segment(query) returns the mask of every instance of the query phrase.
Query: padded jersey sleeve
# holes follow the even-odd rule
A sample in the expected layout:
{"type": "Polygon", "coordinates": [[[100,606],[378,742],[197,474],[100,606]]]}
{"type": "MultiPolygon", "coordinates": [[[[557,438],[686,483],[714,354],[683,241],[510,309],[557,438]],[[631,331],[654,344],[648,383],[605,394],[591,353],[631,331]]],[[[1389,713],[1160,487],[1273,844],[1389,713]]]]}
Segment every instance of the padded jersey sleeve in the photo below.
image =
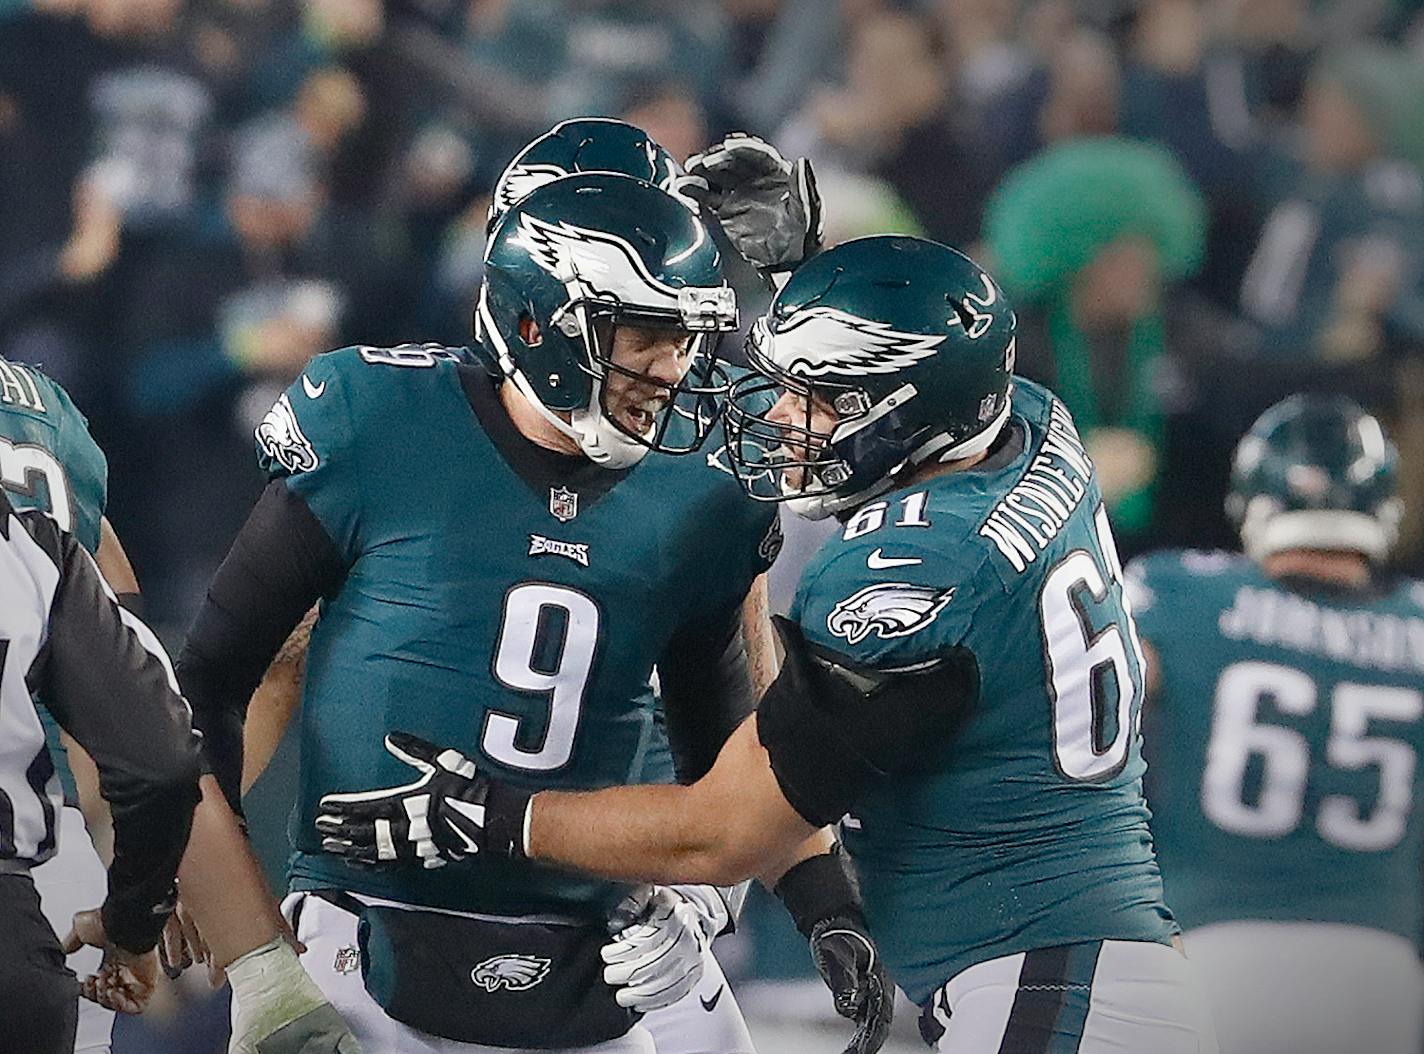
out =
{"type": "Polygon", "coordinates": [[[358,418],[353,406],[359,395],[363,372],[373,368],[360,359],[359,349],[348,348],[314,357],[299,378],[280,396],[254,431],[259,463],[270,478],[284,480],[287,488],[305,503],[347,561],[354,561],[360,546],[362,491],[360,475],[358,418]]]}
{"type": "Polygon", "coordinates": [[[799,586],[791,613],[809,644],[840,655],[857,667],[885,672],[915,667],[965,644],[984,590],[999,588],[983,571],[984,562],[967,567],[927,545],[900,545],[887,558],[881,546],[847,545],[823,561],[813,564],[799,586]],[[898,567],[871,566],[889,561],[903,561],[898,567]]]}

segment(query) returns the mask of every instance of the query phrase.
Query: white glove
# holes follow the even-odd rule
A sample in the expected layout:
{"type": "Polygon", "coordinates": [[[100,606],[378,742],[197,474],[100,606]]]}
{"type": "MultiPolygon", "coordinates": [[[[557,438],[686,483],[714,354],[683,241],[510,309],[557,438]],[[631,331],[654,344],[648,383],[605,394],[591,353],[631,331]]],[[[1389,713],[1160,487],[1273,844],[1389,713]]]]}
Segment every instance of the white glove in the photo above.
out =
{"type": "Polygon", "coordinates": [[[691,905],[696,913],[699,926],[708,942],[722,935],[733,931],[749,884],[744,883],[737,886],[725,887],[706,885],[675,885],[667,887],[691,905]]]}
{"type": "Polygon", "coordinates": [[[339,1015],[300,964],[295,950],[280,936],[235,960],[225,970],[233,990],[232,1030],[227,1054],[362,1054],[361,1047],[339,1015]]]}
{"type": "Polygon", "coordinates": [[[615,911],[611,926],[630,920],[602,950],[605,982],[617,989],[615,999],[619,1005],[645,1013],[667,1007],[679,1001],[695,988],[703,972],[703,954],[709,943],[696,908],[668,887],[645,887],[628,897],[615,911]]]}

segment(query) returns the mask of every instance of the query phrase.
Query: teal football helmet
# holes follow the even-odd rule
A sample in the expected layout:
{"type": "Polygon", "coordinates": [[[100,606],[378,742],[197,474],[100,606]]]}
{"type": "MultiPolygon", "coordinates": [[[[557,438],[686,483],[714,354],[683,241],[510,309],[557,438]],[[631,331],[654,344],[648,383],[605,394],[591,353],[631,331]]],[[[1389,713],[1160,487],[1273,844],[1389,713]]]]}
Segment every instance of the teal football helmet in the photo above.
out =
{"type": "Polygon", "coordinates": [[[651,184],[622,174],[592,173],[564,177],[531,192],[509,210],[487,243],[484,278],[476,311],[476,353],[496,375],[503,375],[546,419],[567,436],[595,463],[613,469],[629,467],[652,449],[680,455],[697,449],[718,419],[727,381],[716,360],[721,335],[737,329],[736,295],[723,279],[720,255],[703,222],[681,203],[651,184]],[[614,360],[615,335],[621,325],[668,331],[684,340],[675,382],[636,372],[614,360]],[[636,413],[647,425],[633,428],[609,411],[608,394],[614,376],[622,375],[642,399],[636,413]]]}
{"type": "MultiPolygon", "coordinates": [[[[488,213],[487,229],[491,230],[511,207],[534,189],[567,175],[594,172],[615,172],[639,178],[677,196],[676,181],[681,172],[673,156],[636,126],[611,118],[585,117],[563,121],[526,145],[504,170],[495,184],[488,213]]],[[[693,209],[696,203],[681,198],[693,209]]]]}
{"type": "Polygon", "coordinates": [[[820,254],[795,271],[748,336],[748,358],[756,373],[733,384],[726,407],[727,449],[750,496],[787,503],[797,513],[814,520],[855,507],[892,487],[898,474],[907,467],[968,457],[989,448],[1008,418],[1015,353],[1015,316],[1003,292],[984,270],[960,252],[921,238],[883,235],[850,240],[820,254]],[[818,403],[831,414],[832,426],[813,427],[812,406],[818,403]]]}
{"type": "Polygon", "coordinates": [[[1290,548],[1361,552],[1374,561],[1384,561],[1397,536],[1403,506],[1397,496],[1397,453],[1377,419],[1343,395],[1303,394],[1289,397],[1266,411],[1252,426],[1236,448],[1226,509],[1239,531],[1246,554],[1256,561],[1290,548]]]}

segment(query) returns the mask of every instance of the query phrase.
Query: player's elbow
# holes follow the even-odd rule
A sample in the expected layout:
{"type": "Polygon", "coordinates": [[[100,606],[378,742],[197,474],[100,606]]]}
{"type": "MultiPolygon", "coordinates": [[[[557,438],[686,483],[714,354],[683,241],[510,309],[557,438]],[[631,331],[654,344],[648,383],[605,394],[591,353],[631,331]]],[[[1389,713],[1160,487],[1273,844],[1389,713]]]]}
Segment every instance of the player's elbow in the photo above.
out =
{"type": "Polygon", "coordinates": [[[749,823],[730,818],[690,840],[684,847],[678,881],[724,886],[730,886],[758,876],[778,857],[777,847],[766,844],[766,839],[749,823]]]}

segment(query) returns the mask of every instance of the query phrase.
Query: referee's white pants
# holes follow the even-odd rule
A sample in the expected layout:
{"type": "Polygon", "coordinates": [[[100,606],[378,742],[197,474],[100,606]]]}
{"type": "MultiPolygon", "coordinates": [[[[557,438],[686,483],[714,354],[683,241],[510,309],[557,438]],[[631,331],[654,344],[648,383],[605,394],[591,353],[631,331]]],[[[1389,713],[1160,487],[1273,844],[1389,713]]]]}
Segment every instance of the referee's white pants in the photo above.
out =
{"type": "Polygon", "coordinates": [[[933,997],[924,1026],[942,1032],[934,1049],[942,1054],[1216,1054],[1217,1046],[1195,970],[1181,953],[1165,944],[1109,940],[1004,956],[971,966],[954,977],[933,997]]]}
{"type": "MultiPolygon", "coordinates": [[[[107,894],[107,872],[92,844],[80,810],[66,805],[61,811],[57,824],[58,848],[54,857],[30,872],[40,896],[42,911],[61,941],[70,931],[73,917],[77,912],[101,907],[107,894]]],[[[109,1054],[115,1013],[80,997],[74,1054],[109,1054]]],[[[100,949],[86,947],[67,957],[67,964],[81,981],[98,970],[102,957],[100,949]]]]}
{"type": "Polygon", "coordinates": [[[1413,943],[1397,935],[1367,928],[1327,923],[1245,921],[1215,924],[1188,932],[1184,939],[1193,962],[1201,969],[1224,1054],[1420,1054],[1424,1049],[1424,971],[1413,943]]]}
{"type": "MultiPolygon", "coordinates": [[[[358,918],[318,897],[295,892],[284,899],[281,911],[290,920],[300,902],[296,936],[308,947],[301,962],[363,1046],[364,1054],[545,1054],[541,1052],[463,1043],[423,1033],[389,1017],[365,989],[356,956],[358,918]]],[[[703,975],[694,990],[673,1006],[648,1014],[626,1035],[595,1046],[569,1049],[562,1054],[754,1054],[754,1049],[739,1007],[711,950],[705,953],[703,975]]]]}

